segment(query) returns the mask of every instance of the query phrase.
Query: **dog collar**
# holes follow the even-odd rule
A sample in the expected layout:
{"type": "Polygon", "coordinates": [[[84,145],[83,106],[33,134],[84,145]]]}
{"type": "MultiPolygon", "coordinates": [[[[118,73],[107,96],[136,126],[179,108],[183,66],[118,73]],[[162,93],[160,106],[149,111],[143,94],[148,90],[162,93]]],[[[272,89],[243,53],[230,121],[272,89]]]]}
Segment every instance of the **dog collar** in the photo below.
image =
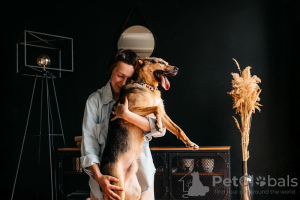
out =
{"type": "Polygon", "coordinates": [[[158,88],[145,83],[138,82],[131,80],[131,83],[136,83],[151,90],[152,92],[156,92],[154,91],[158,90],[158,88]]]}

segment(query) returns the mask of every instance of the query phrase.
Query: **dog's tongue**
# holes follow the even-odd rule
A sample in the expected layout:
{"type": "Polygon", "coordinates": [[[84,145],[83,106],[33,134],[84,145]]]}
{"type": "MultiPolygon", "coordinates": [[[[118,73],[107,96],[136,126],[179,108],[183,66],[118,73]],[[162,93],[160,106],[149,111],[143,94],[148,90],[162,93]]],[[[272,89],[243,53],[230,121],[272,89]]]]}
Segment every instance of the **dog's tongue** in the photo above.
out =
{"type": "Polygon", "coordinates": [[[161,86],[166,90],[168,90],[170,87],[170,83],[167,78],[166,76],[162,75],[160,75],[161,81],[161,86]]]}

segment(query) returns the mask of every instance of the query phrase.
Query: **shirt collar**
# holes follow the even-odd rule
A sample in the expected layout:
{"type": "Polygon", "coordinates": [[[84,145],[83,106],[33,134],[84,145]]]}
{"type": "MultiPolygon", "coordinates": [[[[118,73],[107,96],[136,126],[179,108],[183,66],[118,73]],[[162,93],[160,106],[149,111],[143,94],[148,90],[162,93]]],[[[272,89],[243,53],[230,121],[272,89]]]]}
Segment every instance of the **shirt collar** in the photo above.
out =
{"type": "Polygon", "coordinates": [[[103,90],[103,104],[107,104],[111,102],[112,101],[116,102],[115,101],[113,98],[111,86],[111,81],[110,79],[104,87],[103,90]]]}

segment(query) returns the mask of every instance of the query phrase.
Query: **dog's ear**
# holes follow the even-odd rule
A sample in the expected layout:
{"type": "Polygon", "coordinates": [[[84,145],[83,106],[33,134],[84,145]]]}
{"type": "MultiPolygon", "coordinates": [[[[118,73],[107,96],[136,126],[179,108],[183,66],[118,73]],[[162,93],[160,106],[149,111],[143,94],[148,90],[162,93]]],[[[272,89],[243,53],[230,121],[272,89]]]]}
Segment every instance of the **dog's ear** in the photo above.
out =
{"type": "Polygon", "coordinates": [[[139,58],[134,67],[134,71],[135,71],[132,77],[130,78],[134,81],[136,81],[138,77],[139,71],[139,70],[142,66],[144,63],[144,59],[143,58],[139,58]]]}
{"type": "Polygon", "coordinates": [[[134,69],[136,70],[140,68],[143,64],[144,63],[144,59],[143,58],[139,58],[141,59],[137,59],[139,60],[137,61],[135,66],[134,69]]]}
{"type": "Polygon", "coordinates": [[[142,59],[139,59],[138,61],[141,66],[144,62],[142,59]]]}

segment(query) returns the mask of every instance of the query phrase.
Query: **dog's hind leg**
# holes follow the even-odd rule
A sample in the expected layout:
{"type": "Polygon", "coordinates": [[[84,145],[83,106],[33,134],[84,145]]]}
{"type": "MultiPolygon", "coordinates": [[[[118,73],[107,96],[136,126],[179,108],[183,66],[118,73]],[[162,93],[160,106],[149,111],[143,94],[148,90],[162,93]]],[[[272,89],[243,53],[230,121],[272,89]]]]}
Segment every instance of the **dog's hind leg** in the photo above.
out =
{"type": "Polygon", "coordinates": [[[136,159],[132,164],[128,170],[126,175],[125,176],[125,200],[139,200],[141,196],[141,188],[138,181],[136,174],[138,167],[138,163],[137,165],[136,159]]]}
{"type": "MultiPolygon", "coordinates": [[[[125,187],[125,176],[123,172],[123,167],[120,162],[117,162],[113,167],[112,165],[113,170],[111,170],[111,174],[110,175],[119,179],[119,181],[117,182],[111,181],[111,184],[114,185],[115,185],[124,189],[125,187]]],[[[120,198],[122,200],[126,199],[125,198],[125,191],[123,190],[124,191],[113,190],[113,192],[117,194],[120,198]]]]}

